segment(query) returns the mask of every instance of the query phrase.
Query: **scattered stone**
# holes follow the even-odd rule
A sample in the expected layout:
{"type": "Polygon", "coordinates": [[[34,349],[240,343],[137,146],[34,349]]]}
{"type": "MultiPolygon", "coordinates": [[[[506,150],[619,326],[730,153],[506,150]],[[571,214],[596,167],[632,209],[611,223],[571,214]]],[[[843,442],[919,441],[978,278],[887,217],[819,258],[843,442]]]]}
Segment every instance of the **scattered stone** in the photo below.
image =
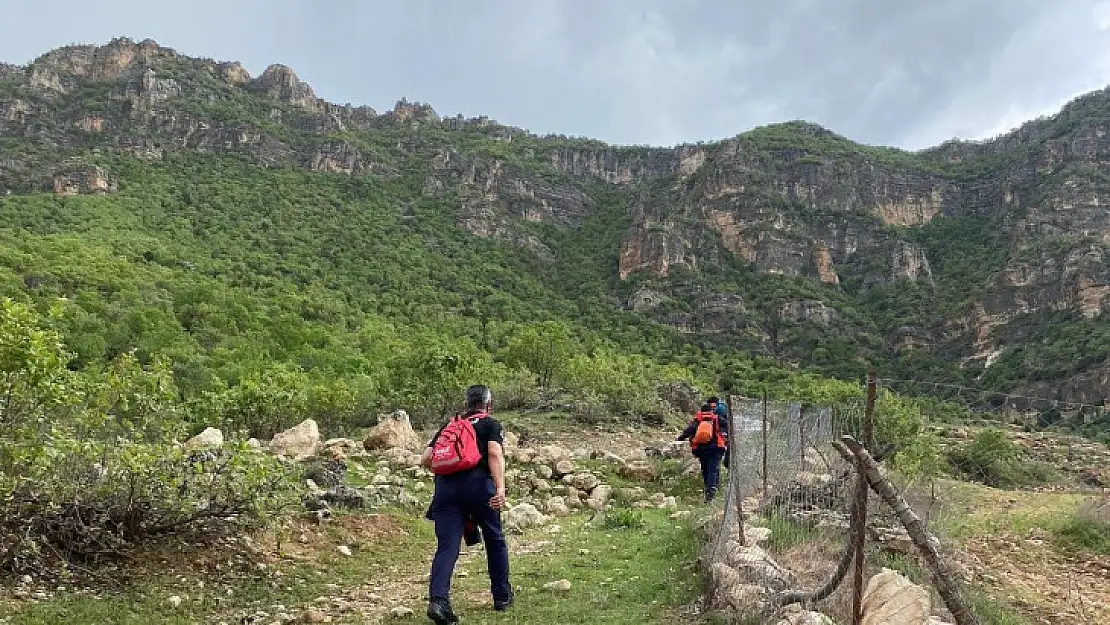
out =
{"type": "Polygon", "coordinates": [[[627,488],[622,488],[617,491],[618,498],[627,502],[633,502],[643,500],[648,497],[647,491],[641,487],[631,487],[627,488]]]}
{"type": "Polygon", "coordinates": [[[201,432],[184,443],[185,448],[191,450],[198,450],[218,448],[224,444],[224,438],[221,430],[212,427],[208,427],[201,432]]]}
{"type": "Polygon", "coordinates": [[[331,617],[318,610],[307,610],[302,613],[299,619],[300,623],[310,624],[331,623],[331,617]]]}
{"type": "Polygon", "coordinates": [[[565,579],[560,579],[560,580],[549,582],[544,584],[544,589],[549,591],[563,593],[569,592],[571,590],[572,586],[570,581],[565,579]]]}
{"type": "Polygon", "coordinates": [[[358,457],[365,456],[365,450],[363,445],[356,441],[348,438],[335,438],[326,440],[321,447],[328,452],[334,457],[358,457]]]}
{"type": "Polygon", "coordinates": [[[566,504],[564,497],[552,497],[546,501],[544,507],[548,514],[558,517],[564,517],[568,516],[572,513],[566,504]]]}
{"type": "Polygon", "coordinates": [[[674,520],[684,520],[690,518],[690,511],[686,510],[681,510],[673,513],[669,515],[669,519],[674,520]]]}
{"type": "Polygon", "coordinates": [[[541,478],[546,480],[550,480],[553,476],[553,470],[551,466],[545,465],[539,465],[536,469],[537,475],[541,478]]]}
{"type": "Polygon", "coordinates": [[[350,547],[346,545],[341,545],[336,548],[342,555],[349,557],[353,555],[352,551],[350,547]]]}
{"type": "Polygon", "coordinates": [[[550,520],[531,504],[521,503],[509,509],[505,518],[505,524],[508,529],[515,531],[520,531],[532,527],[538,527],[547,523],[550,520]]]}
{"type": "Polygon", "coordinates": [[[932,604],[930,593],[925,589],[913,583],[896,571],[884,568],[880,573],[871,577],[864,592],[862,625],[919,625],[927,621],[931,613],[932,604]]]}
{"type": "Polygon", "coordinates": [[[176,608],[180,606],[183,601],[182,597],[176,595],[168,597],[167,601],[172,607],[176,608]]]}
{"type": "Polygon", "coordinates": [[[346,462],[340,459],[329,459],[322,461],[314,461],[305,468],[304,476],[322,487],[326,488],[343,484],[345,482],[348,468],[346,462]]]}
{"type": "Polygon", "coordinates": [[[274,436],[269,445],[269,449],[272,453],[299,461],[314,456],[320,446],[320,435],[317,423],[311,419],[307,419],[297,425],[274,436]]]}
{"type": "Polygon", "coordinates": [[[626,462],[624,458],[610,451],[604,451],[597,455],[597,458],[605,462],[618,465],[622,465],[626,462]]]}
{"type": "Polygon", "coordinates": [[[761,548],[755,545],[743,546],[735,541],[729,541],[726,546],[726,563],[731,567],[736,570],[742,582],[754,583],[780,590],[787,588],[793,580],[793,576],[791,572],[780,565],[766,552],[761,548]]]}
{"type": "Polygon", "coordinates": [[[778,622],[777,625],[835,625],[835,621],[823,614],[812,611],[800,611],[792,614],[778,622]]]}
{"type": "Polygon", "coordinates": [[[638,460],[629,462],[621,466],[620,471],[621,476],[629,480],[645,482],[654,481],[658,476],[654,467],[651,463],[645,460],[638,460]]]}
{"type": "Polygon", "coordinates": [[[364,508],[366,504],[366,495],[357,489],[347,486],[342,485],[329,488],[322,497],[328,504],[334,507],[356,509],[364,508]]]}
{"type": "Polygon", "coordinates": [[[389,465],[402,469],[413,468],[419,468],[421,461],[421,453],[414,452],[407,449],[399,448],[392,448],[384,451],[381,456],[389,465]]]}
{"type": "Polygon", "coordinates": [[[568,460],[560,460],[553,465],[555,476],[565,476],[574,472],[574,466],[572,460],[566,459],[568,460]]]}
{"type": "Polygon", "coordinates": [[[770,529],[762,527],[745,525],[744,530],[745,541],[749,545],[759,545],[767,541],[771,538],[772,532],[770,529]]]}
{"type": "Polygon", "coordinates": [[[580,473],[567,475],[562,479],[564,483],[581,491],[590,492],[600,484],[600,480],[592,473],[584,472],[580,473]]]}
{"type": "Polygon", "coordinates": [[[710,586],[712,590],[709,596],[710,604],[717,608],[730,610],[742,614],[747,614],[762,608],[767,591],[764,587],[745,583],[737,571],[725,563],[717,562],[710,569],[710,586]]]}
{"type": "Polygon", "coordinates": [[[611,486],[604,484],[600,484],[592,490],[586,504],[591,508],[597,510],[602,510],[612,497],[613,490],[611,486]]]}
{"type": "Polygon", "coordinates": [[[676,510],[678,507],[677,499],[673,496],[668,496],[663,498],[663,500],[658,506],[659,508],[669,510],[676,510]]]}
{"type": "MultiPolygon", "coordinates": [[[[548,445],[540,448],[533,459],[534,464],[545,465],[555,468],[558,473],[558,464],[562,462],[571,462],[571,454],[567,449],[553,445],[548,445]]],[[[568,471],[563,474],[573,472],[568,471]]]]}
{"type": "Polygon", "coordinates": [[[408,607],[402,606],[395,606],[390,611],[390,615],[394,618],[407,618],[413,615],[414,611],[408,607]]]}
{"type": "Polygon", "coordinates": [[[397,410],[391,413],[379,415],[378,422],[369,432],[363,442],[365,449],[369,451],[391,449],[401,449],[415,453],[421,452],[425,444],[417,435],[413,429],[408,414],[403,410],[397,410]]]}

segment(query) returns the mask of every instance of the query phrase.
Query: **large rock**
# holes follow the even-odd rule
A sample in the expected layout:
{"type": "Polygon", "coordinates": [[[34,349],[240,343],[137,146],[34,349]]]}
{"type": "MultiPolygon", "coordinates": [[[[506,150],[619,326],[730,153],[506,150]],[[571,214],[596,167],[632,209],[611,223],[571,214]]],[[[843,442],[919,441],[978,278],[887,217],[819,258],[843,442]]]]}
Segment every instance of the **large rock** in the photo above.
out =
{"type": "Polygon", "coordinates": [[[598,510],[602,509],[609,501],[613,494],[613,488],[606,484],[598,484],[591,492],[586,505],[592,508],[598,510]]]}
{"type": "Polygon", "coordinates": [[[868,582],[863,599],[863,625],[923,625],[929,621],[932,606],[930,593],[925,589],[913,583],[896,571],[884,568],[880,573],[873,576],[868,582]]]}
{"type": "Polygon", "coordinates": [[[538,527],[547,523],[550,519],[543,514],[531,504],[521,503],[508,510],[505,517],[505,525],[507,529],[514,531],[520,531],[532,527],[538,527]]]}
{"type": "Polygon", "coordinates": [[[686,414],[691,414],[697,411],[701,405],[701,392],[686,381],[675,381],[662,385],[658,390],[659,396],[677,411],[686,414]]]}
{"type": "Polygon", "coordinates": [[[709,595],[710,604],[715,608],[722,610],[730,610],[739,614],[751,614],[760,612],[764,606],[767,591],[763,587],[745,583],[738,572],[726,564],[717,561],[710,569],[710,583],[711,591],[709,595]]]}
{"type": "Polygon", "coordinates": [[[655,480],[658,475],[653,465],[647,461],[631,461],[624,465],[620,469],[620,474],[627,479],[635,481],[647,482],[655,480]]]}
{"type": "Polygon", "coordinates": [[[319,448],[321,440],[317,423],[311,419],[307,419],[299,424],[274,436],[269,445],[269,450],[276,455],[283,456],[297,460],[302,460],[314,456],[319,448]]]}
{"type": "Polygon", "coordinates": [[[536,454],[533,459],[534,464],[547,465],[557,470],[557,465],[564,461],[571,462],[571,455],[570,451],[562,447],[551,445],[546,445],[537,450],[536,454]]]}
{"type": "Polygon", "coordinates": [[[781,590],[787,588],[793,580],[792,573],[773,560],[771,556],[761,548],[755,545],[743,546],[736,541],[729,541],[726,547],[726,563],[737,571],[742,581],[781,590]]]}
{"type": "Polygon", "coordinates": [[[377,423],[370,431],[364,440],[364,446],[368,451],[392,449],[402,449],[419,454],[423,449],[425,444],[415,432],[412,427],[408,414],[403,410],[397,410],[391,413],[380,415],[377,423]]]}
{"type": "Polygon", "coordinates": [[[225,441],[221,430],[209,427],[190,439],[184,445],[186,449],[193,450],[201,450],[221,447],[225,441]]]}

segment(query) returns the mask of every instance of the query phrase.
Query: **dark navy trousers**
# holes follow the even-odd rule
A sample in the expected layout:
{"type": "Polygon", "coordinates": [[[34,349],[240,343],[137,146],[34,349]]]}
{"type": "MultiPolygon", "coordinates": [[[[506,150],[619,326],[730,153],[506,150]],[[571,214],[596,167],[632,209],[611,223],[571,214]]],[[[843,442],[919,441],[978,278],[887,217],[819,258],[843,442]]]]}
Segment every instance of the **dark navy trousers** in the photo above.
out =
{"type": "Polygon", "coordinates": [[[711,497],[717,492],[720,473],[720,465],[725,453],[724,449],[714,446],[705,446],[694,450],[693,452],[700,462],[706,497],[711,497]]]}
{"type": "Polygon", "coordinates": [[[497,601],[509,600],[510,592],[508,551],[501,524],[500,512],[489,507],[489,500],[496,493],[492,477],[486,471],[476,469],[461,474],[436,477],[433,498],[426,517],[434,522],[437,541],[437,549],[431,566],[429,599],[449,599],[451,580],[460,551],[466,520],[471,519],[481,532],[484,541],[493,598],[497,601]]]}

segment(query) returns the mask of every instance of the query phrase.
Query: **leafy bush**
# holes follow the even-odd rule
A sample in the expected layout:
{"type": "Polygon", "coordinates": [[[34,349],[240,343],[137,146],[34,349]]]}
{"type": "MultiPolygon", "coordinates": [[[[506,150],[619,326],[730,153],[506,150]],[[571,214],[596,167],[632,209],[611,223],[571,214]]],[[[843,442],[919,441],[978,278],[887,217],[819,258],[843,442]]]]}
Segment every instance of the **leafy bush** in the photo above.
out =
{"type": "Polygon", "coordinates": [[[70,357],[49,322],[27,306],[4,300],[0,305],[0,377],[8,387],[0,418],[5,426],[0,432],[0,571],[54,573],[73,563],[88,567],[122,555],[143,541],[175,533],[211,536],[264,519],[285,500],[286,473],[275,460],[239,442],[218,450],[192,452],[174,441],[184,433],[186,425],[168,367],[161,360],[143,367],[133,354],[123,354],[102,371],[72,372],[67,367],[70,357]]]}
{"type": "Polygon", "coordinates": [[[38,445],[36,462],[16,476],[6,475],[0,487],[3,495],[0,510],[0,569],[13,573],[50,572],[67,565],[93,566],[124,556],[131,549],[144,542],[171,534],[212,537],[261,521],[288,500],[287,472],[270,456],[242,445],[209,452],[192,453],[179,445],[142,443],[119,439],[108,441],[79,440],[61,433],[38,445]]]}
{"type": "Polygon", "coordinates": [[[996,428],[988,428],[980,431],[970,443],[963,447],[949,453],[949,461],[955,470],[973,480],[995,487],[1009,487],[1022,482],[1018,462],[1023,454],[1021,447],[1011,440],[1004,431],[996,428]]]}

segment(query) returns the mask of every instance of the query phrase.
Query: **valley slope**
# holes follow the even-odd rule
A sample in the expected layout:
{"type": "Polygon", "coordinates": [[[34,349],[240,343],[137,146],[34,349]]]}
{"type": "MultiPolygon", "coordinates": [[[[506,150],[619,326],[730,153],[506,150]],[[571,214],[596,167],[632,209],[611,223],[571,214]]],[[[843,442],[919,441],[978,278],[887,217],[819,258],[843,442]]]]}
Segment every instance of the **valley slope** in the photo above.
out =
{"type": "Polygon", "coordinates": [[[253,78],[239,64],[186,57],[153,42],[118,39],[104,46],[71,46],[47,53],[25,67],[0,64],[0,294],[45,302],[62,295],[78,305],[60,323],[80,362],[101,362],[129,349],[170,355],[183,390],[201,389],[242,376],[241,362],[278,361],[339,376],[365,372],[397,347],[393,337],[426,333],[470,340],[479,351],[497,353],[513,323],[546,319],[563,321],[585,345],[606,344],[662,362],[690,364],[725,383],[744,384],[738,369],[801,368],[848,379],[875,365],[884,376],[966,384],[1098,405],[1110,399],[1110,136],[1110,91],[1081,96],[1053,118],[1036,120],[1003,137],[980,143],[953,142],[917,153],[860,145],[810,123],[792,122],[758,128],[723,141],[671,148],[617,147],[590,140],[532,134],[482,118],[441,117],[428,106],[401,101],[389,112],[324,102],[286,66],[275,65],[253,78]]]}

